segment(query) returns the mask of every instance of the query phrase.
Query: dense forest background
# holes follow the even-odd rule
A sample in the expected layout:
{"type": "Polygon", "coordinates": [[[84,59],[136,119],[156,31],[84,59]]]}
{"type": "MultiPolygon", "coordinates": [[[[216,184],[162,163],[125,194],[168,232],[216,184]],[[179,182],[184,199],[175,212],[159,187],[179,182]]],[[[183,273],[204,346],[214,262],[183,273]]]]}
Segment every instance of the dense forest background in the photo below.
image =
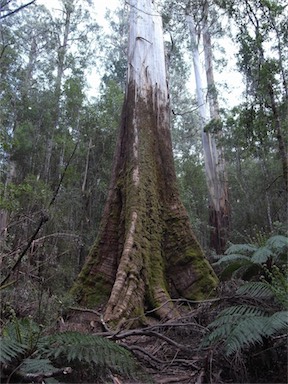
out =
{"type": "MultiPolygon", "coordinates": [[[[108,189],[115,145],[124,95],[127,63],[128,4],[120,3],[119,8],[107,12],[105,26],[97,17],[97,4],[90,1],[62,0],[52,8],[36,2],[14,13],[21,2],[1,0],[0,5],[0,242],[2,302],[2,327],[12,318],[32,317],[38,324],[51,325],[73,302],[68,293],[96,237],[108,189]]],[[[212,90],[205,84],[205,94],[218,95],[220,119],[204,128],[217,138],[217,146],[223,150],[228,183],[230,218],[225,260],[210,246],[211,227],[209,223],[209,193],[206,180],[201,134],[202,129],[193,74],[193,50],[185,13],[190,6],[199,38],[198,47],[201,57],[204,49],[201,31],[205,1],[169,1],[158,4],[163,19],[170,91],[173,149],[180,192],[197,237],[210,261],[225,284],[221,285],[223,291],[238,287],[237,279],[253,281],[267,272],[269,285],[276,279],[282,302],[276,312],[288,305],[283,298],[287,286],[283,256],[287,251],[287,181],[288,73],[288,5],[286,1],[209,1],[209,30],[211,37],[216,83],[212,90]],[[253,260],[249,275],[243,275],[248,260],[260,247],[265,248],[261,258],[253,260]],[[237,74],[235,84],[228,74],[231,67],[237,74]],[[246,248],[235,250],[232,244],[246,244],[246,248]],[[232,48],[235,53],[233,61],[229,62],[232,48]],[[261,268],[255,272],[255,262],[261,268]],[[272,264],[279,269],[272,271],[272,264]]]]}

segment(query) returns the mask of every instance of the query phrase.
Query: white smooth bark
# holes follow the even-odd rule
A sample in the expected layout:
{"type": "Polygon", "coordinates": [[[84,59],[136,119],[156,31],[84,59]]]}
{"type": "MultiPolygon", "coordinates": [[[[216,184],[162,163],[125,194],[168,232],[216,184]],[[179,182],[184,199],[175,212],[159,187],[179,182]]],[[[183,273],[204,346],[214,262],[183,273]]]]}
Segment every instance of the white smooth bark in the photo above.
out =
{"type": "MultiPolygon", "coordinates": [[[[213,167],[215,175],[214,185],[215,201],[217,201],[217,207],[224,209],[225,212],[229,212],[229,207],[225,207],[228,203],[228,190],[226,170],[224,154],[224,149],[220,146],[217,147],[215,137],[218,141],[221,137],[221,131],[213,133],[211,149],[211,156],[213,160],[213,167]]],[[[207,81],[209,107],[210,111],[210,118],[215,121],[220,120],[219,111],[219,107],[215,84],[213,66],[211,37],[207,20],[208,16],[208,2],[206,2],[204,10],[205,14],[202,21],[203,27],[203,38],[205,62],[206,77],[207,81]]]]}
{"type": "Polygon", "coordinates": [[[205,126],[209,120],[209,116],[207,111],[203,85],[201,73],[201,67],[197,41],[196,36],[196,31],[194,21],[192,15],[187,15],[186,20],[189,28],[192,44],[193,64],[196,84],[196,88],[197,98],[201,122],[202,141],[204,158],[205,165],[206,177],[208,188],[213,205],[216,210],[220,209],[219,201],[216,197],[215,189],[214,186],[216,185],[214,164],[217,163],[217,159],[215,159],[215,153],[217,154],[215,142],[209,133],[204,130],[205,126]]]}
{"type": "Polygon", "coordinates": [[[148,97],[147,91],[151,91],[151,85],[154,90],[161,90],[161,97],[168,100],[168,90],[167,85],[165,61],[164,42],[162,28],[162,20],[161,15],[154,9],[153,0],[131,0],[130,5],[131,9],[130,14],[130,27],[128,51],[128,79],[127,84],[131,81],[135,81],[138,89],[139,95],[144,98],[148,97]]]}

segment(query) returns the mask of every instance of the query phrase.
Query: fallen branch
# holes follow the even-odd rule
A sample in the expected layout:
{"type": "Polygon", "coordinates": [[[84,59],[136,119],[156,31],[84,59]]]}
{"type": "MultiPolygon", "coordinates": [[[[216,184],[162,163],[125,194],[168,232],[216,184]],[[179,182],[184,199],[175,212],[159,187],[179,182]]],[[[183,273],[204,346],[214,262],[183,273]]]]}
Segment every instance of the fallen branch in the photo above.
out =
{"type": "Polygon", "coordinates": [[[154,362],[165,366],[176,366],[183,365],[195,368],[195,369],[199,370],[199,367],[195,365],[195,364],[192,360],[184,359],[180,359],[166,360],[162,360],[157,358],[142,348],[137,346],[128,346],[125,344],[119,344],[132,352],[137,351],[148,357],[154,362]]]}
{"type": "Polygon", "coordinates": [[[143,330],[139,329],[134,329],[136,330],[132,330],[125,332],[121,332],[115,335],[112,335],[112,338],[114,338],[118,340],[121,339],[126,338],[130,336],[150,336],[155,337],[161,339],[165,341],[169,344],[181,350],[186,351],[186,352],[191,351],[191,347],[188,347],[182,344],[180,344],[176,342],[170,338],[158,332],[144,329],[143,330]]]}

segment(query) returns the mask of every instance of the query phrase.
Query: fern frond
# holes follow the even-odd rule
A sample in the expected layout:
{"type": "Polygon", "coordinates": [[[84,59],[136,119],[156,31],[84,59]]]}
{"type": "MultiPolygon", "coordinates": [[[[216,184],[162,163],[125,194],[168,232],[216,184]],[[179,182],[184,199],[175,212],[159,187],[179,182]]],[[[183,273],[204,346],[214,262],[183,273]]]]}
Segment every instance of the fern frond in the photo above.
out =
{"type": "Polygon", "coordinates": [[[265,282],[250,282],[245,284],[238,288],[236,292],[237,295],[246,295],[252,298],[258,298],[269,299],[274,296],[273,292],[270,286],[265,282]]]}
{"type": "Polygon", "coordinates": [[[216,328],[214,330],[204,337],[202,341],[200,346],[202,347],[206,347],[211,345],[217,342],[225,340],[226,336],[230,334],[232,330],[233,324],[228,322],[224,322],[216,328]]]}
{"type": "Polygon", "coordinates": [[[263,339],[265,335],[264,329],[266,322],[267,318],[263,316],[251,316],[243,319],[235,326],[230,334],[227,338],[225,342],[225,346],[226,354],[230,355],[238,351],[239,351],[245,347],[254,345],[262,343],[263,339]]]}
{"type": "Polygon", "coordinates": [[[49,359],[33,358],[34,359],[28,358],[24,359],[21,365],[21,371],[25,373],[45,373],[55,370],[55,367],[54,367],[49,359]]]}
{"type": "Polygon", "coordinates": [[[1,346],[0,351],[0,362],[3,363],[8,363],[12,361],[15,358],[24,353],[26,349],[26,345],[20,344],[17,340],[4,337],[1,336],[0,339],[1,346]]]}
{"type": "Polygon", "coordinates": [[[221,257],[217,262],[213,263],[213,265],[220,265],[224,263],[238,262],[242,264],[249,264],[251,263],[251,259],[248,257],[244,255],[240,254],[230,253],[232,254],[228,254],[221,257]]]}
{"type": "Polygon", "coordinates": [[[226,308],[220,312],[220,313],[217,317],[209,326],[209,328],[212,328],[221,324],[229,319],[230,323],[231,322],[235,321],[235,318],[240,318],[252,316],[263,316],[267,313],[266,312],[263,308],[259,308],[255,306],[241,305],[236,305],[238,306],[233,306],[226,308]]]}
{"type": "Polygon", "coordinates": [[[268,259],[273,257],[274,255],[274,253],[266,246],[265,246],[258,248],[253,254],[252,258],[252,262],[260,264],[266,263],[268,259]]]}
{"type": "Polygon", "coordinates": [[[287,333],[288,331],[288,311],[283,311],[277,312],[268,317],[268,313],[263,309],[251,306],[242,305],[227,308],[223,310],[213,322],[209,325],[209,329],[214,328],[204,339],[202,343],[203,346],[208,346],[221,341],[223,342],[224,348],[227,355],[230,355],[246,347],[250,347],[262,343],[264,338],[270,337],[276,334],[287,333]]]}
{"type": "Polygon", "coordinates": [[[280,253],[286,253],[286,252],[288,249],[288,239],[286,236],[280,235],[276,235],[271,237],[267,240],[267,246],[272,249],[275,253],[279,254],[280,253]]]}
{"type": "Polygon", "coordinates": [[[28,318],[24,318],[20,319],[15,319],[6,325],[3,331],[3,335],[24,345],[25,344],[28,348],[32,348],[38,341],[41,331],[39,327],[32,319],[28,318]]]}
{"type": "Polygon", "coordinates": [[[228,337],[225,342],[227,356],[246,347],[251,347],[252,345],[261,344],[264,338],[270,337],[276,334],[283,333],[287,333],[288,329],[288,311],[280,311],[282,312],[277,312],[272,315],[268,317],[264,316],[256,316],[247,318],[240,322],[233,330],[228,337]]]}
{"type": "Polygon", "coordinates": [[[253,253],[258,249],[258,247],[252,244],[233,244],[227,249],[225,253],[226,255],[233,254],[240,254],[244,255],[249,256],[253,253]]]}
{"type": "Polygon", "coordinates": [[[275,313],[271,316],[267,318],[266,319],[266,323],[264,327],[263,331],[266,336],[272,336],[279,333],[287,333],[288,331],[288,311],[280,311],[275,313]]]}
{"type": "Polygon", "coordinates": [[[226,267],[226,264],[223,270],[222,270],[220,275],[221,279],[221,280],[225,280],[229,279],[233,276],[234,278],[235,274],[238,274],[239,269],[241,272],[244,268],[245,272],[247,268],[246,266],[243,266],[243,263],[238,261],[239,262],[234,262],[230,264],[229,263],[226,267]]]}
{"type": "Polygon", "coordinates": [[[76,332],[64,332],[62,333],[56,334],[50,337],[50,344],[49,351],[47,351],[47,356],[56,358],[61,356],[69,361],[85,361],[89,363],[94,363],[98,366],[116,370],[120,373],[128,373],[132,376],[136,371],[135,362],[131,353],[124,348],[109,340],[98,336],[88,334],[84,334],[76,332]]]}
{"type": "Polygon", "coordinates": [[[210,329],[214,329],[209,335],[204,338],[204,345],[209,345],[215,342],[228,337],[232,334],[234,328],[241,322],[245,319],[256,317],[263,317],[267,315],[266,311],[260,308],[253,306],[241,305],[226,308],[222,310],[215,320],[207,327],[210,329]]]}

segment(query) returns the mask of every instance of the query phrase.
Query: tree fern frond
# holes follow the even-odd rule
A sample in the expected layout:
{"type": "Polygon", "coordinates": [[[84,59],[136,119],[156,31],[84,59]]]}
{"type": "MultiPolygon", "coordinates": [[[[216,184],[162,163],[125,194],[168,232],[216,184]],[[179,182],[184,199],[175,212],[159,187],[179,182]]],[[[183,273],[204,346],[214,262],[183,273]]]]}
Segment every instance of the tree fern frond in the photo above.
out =
{"type": "Polygon", "coordinates": [[[261,316],[251,316],[247,317],[241,321],[235,326],[230,334],[225,341],[225,348],[227,355],[231,355],[231,354],[241,350],[245,347],[260,344],[265,336],[264,329],[266,322],[267,317],[261,316]]]}
{"type": "MultiPolygon", "coordinates": [[[[226,280],[230,278],[236,274],[239,269],[245,269],[246,271],[247,267],[245,266],[243,266],[243,262],[237,261],[239,262],[234,262],[225,266],[220,275],[221,279],[222,280],[226,280]]],[[[215,265],[214,263],[213,265],[215,265]]]]}
{"type": "Polygon", "coordinates": [[[236,305],[238,306],[233,306],[226,308],[220,312],[215,321],[211,323],[211,325],[220,318],[224,316],[252,316],[263,315],[267,312],[261,308],[259,308],[255,306],[251,305],[252,306],[246,305],[236,305]]]}
{"type": "Polygon", "coordinates": [[[267,246],[271,249],[277,254],[286,252],[288,249],[288,239],[286,236],[280,235],[276,235],[271,237],[267,240],[267,246]]]}
{"type": "Polygon", "coordinates": [[[266,322],[263,331],[266,336],[272,336],[278,333],[287,333],[288,331],[288,311],[279,311],[270,316],[270,317],[266,318],[266,322]]]}
{"type": "Polygon", "coordinates": [[[46,373],[55,369],[50,360],[48,359],[35,358],[31,359],[32,358],[27,358],[22,361],[21,367],[21,371],[25,373],[46,373]]]}
{"type": "Polygon", "coordinates": [[[20,344],[17,340],[9,338],[4,337],[0,337],[1,348],[0,349],[0,362],[3,363],[8,363],[18,356],[24,353],[26,349],[26,345],[20,344]]]}
{"type": "Polygon", "coordinates": [[[242,305],[227,308],[223,310],[213,322],[209,325],[209,329],[214,328],[204,339],[201,346],[208,346],[220,341],[223,341],[226,354],[230,355],[247,347],[262,343],[263,339],[280,333],[288,333],[288,311],[283,311],[277,312],[270,316],[268,314],[265,310],[255,307],[242,305]]]}
{"type": "Polygon", "coordinates": [[[266,246],[265,246],[258,248],[253,254],[252,258],[252,262],[260,264],[266,263],[268,259],[273,257],[274,255],[274,253],[266,246]]]}
{"type": "Polygon", "coordinates": [[[204,347],[210,346],[216,342],[223,340],[230,334],[232,330],[233,324],[228,322],[224,322],[220,325],[216,327],[214,330],[204,337],[201,343],[201,346],[204,347]]]}
{"type": "Polygon", "coordinates": [[[47,356],[55,358],[61,356],[65,358],[69,361],[85,361],[89,363],[93,362],[100,366],[112,368],[121,373],[128,372],[132,375],[136,371],[135,362],[132,355],[124,348],[109,340],[102,337],[87,334],[83,334],[76,332],[65,332],[56,334],[50,337],[50,347],[47,356]]]}
{"type": "Polygon", "coordinates": [[[225,253],[226,255],[233,254],[239,254],[249,256],[253,253],[258,249],[258,247],[252,244],[233,244],[227,249],[225,253]]]}
{"type": "Polygon", "coordinates": [[[240,305],[239,306],[235,306],[224,309],[211,324],[209,324],[208,328],[213,330],[209,335],[204,338],[203,343],[204,346],[210,345],[218,341],[226,338],[233,334],[234,328],[245,319],[257,317],[263,317],[267,315],[266,311],[260,308],[254,306],[240,305]]]}
{"type": "Polygon", "coordinates": [[[269,299],[274,296],[273,292],[268,284],[264,282],[250,282],[245,284],[238,288],[236,292],[237,295],[246,295],[252,298],[258,298],[269,299]]]}
{"type": "Polygon", "coordinates": [[[220,265],[224,263],[238,262],[242,264],[249,264],[251,263],[251,259],[250,258],[246,256],[241,254],[231,253],[232,254],[228,254],[221,257],[217,262],[213,263],[213,265],[220,265]]]}

